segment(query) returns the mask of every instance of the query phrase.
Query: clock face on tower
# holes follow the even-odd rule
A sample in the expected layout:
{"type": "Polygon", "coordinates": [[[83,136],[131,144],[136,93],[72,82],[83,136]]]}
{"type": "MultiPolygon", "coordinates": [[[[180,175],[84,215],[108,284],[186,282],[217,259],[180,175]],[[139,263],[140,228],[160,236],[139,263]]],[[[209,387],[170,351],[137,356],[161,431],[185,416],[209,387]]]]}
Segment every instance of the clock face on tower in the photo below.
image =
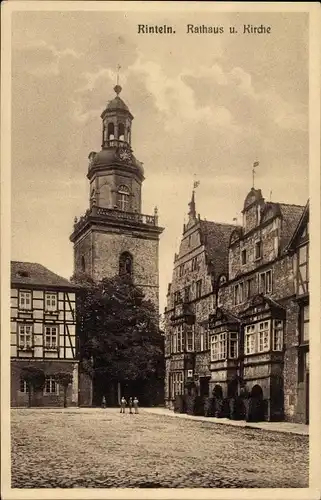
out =
{"type": "Polygon", "coordinates": [[[121,147],[118,151],[118,158],[122,161],[127,161],[131,160],[131,153],[128,149],[122,148],[121,147]]]}

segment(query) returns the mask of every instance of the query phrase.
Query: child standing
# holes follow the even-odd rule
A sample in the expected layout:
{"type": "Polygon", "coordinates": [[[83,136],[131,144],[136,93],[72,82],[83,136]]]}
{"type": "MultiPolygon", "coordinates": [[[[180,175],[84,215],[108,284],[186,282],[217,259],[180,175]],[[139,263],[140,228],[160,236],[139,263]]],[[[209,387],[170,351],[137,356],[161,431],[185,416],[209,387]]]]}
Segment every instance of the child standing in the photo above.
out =
{"type": "Polygon", "coordinates": [[[138,404],[139,402],[136,396],[135,397],[133,402],[134,406],[135,414],[136,414],[140,413],[138,411],[138,404]]]}
{"type": "Polygon", "coordinates": [[[120,413],[125,413],[126,402],[126,398],[125,400],[124,395],[121,399],[121,405],[120,403],[121,408],[120,409],[120,413]]]}
{"type": "Polygon", "coordinates": [[[131,396],[129,399],[129,413],[132,414],[132,412],[133,400],[131,396]]]}

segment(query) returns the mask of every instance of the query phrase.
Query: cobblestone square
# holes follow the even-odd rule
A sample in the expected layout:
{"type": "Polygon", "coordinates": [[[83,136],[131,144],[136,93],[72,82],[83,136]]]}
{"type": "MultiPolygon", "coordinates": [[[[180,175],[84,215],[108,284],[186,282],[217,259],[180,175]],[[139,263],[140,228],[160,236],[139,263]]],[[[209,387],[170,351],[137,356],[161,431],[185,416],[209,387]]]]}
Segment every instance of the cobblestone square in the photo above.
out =
{"type": "Polygon", "coordinates": [[[12,410],[12,488],[19,488],[167,488],[287,488],[308,487],[308,437],[251,429],[241,428],[151,414],[141,409],[140,415],[120,414],[118,409],[71,409],[26,409],[12,410]]]}

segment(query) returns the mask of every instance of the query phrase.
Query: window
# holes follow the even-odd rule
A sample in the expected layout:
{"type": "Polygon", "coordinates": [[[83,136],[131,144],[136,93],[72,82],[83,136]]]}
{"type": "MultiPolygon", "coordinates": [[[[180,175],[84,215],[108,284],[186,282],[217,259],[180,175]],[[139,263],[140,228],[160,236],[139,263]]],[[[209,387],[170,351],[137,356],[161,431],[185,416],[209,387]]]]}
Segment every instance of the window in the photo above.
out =
{"type": "Polygon", "coordinates": [[[197,256],[193,258],[192,261],[191,270],[194,271],[198,269],[198,260],[197,256]]]}
{"type": "Polygon", "coordinates": [[[114,133],[114,123],[110,122],[112,123],[108,123],[108,138],[109,140],[113,140],[115,138],[114,133]]]}
{"type": "Polygon", "coordinates": [[[270,270],[259,275],[259,293],[268,294],[272,292],[272,271],[270,270]]]}
{"type": "Polygon", "coordinates": [[[29,391],[29,389],[27,381],[24,379],[20,379],[20,386],[19,391],[22,393],[28,393],[29,391]]]}
{"type": "Polygon", "coordinates": [[[181,264],[179,267],[179,277],[182,277],[184,274],[184,264],[181,264]]]}
{"type": "Polygon", "coordinates": [[[192,246],[191,245],[191,235],[189,235],[188,238],[188,247],[192,246]]]}
{"type": "Polygon", "coordinates": [[[57,309],[57,294],[55,293],[46,293],[45,296],[45,310],[48,311],[56,311],[57,309]]]}
{"type": "Polygon", "coordinates": [[[255,325],[247,325],[245,328],[245,354],[251,354],[255,352],[255,337],[256,333],[255,329],[255,325]]]}
{"type": "Polygon", "coordinates": [[[44,390],[44,394],[58,394],[58,385],[54,377],[50,376],[48,377],[46,377],[45,382],[44,390]]]}
{"type": "Polygon", "coordinates": [[[20,324],[18,328],[18,332],[19,338],[18,343],[18,347],[22,349],[31,349],[32,347],[32,326],[30,325],[26,325],[20,324]]]}
{"type": "Polygon", "coordinates": [[[221,360],[226,359],[227,355],[227,339],[226,337],[227,335],[225,331],[224,333],[216,334],[211,337],[211,361],[221,360]]]}
{"type": "Polygon", "coordinates": [[[229,337],[230,342],[229,343],[229,358],[233,359],[237,358],[238,354],[238,336],[237,332],[230,332],[229,337]]]}
{"type": "Polygon", "coordinates": [[[173,374],[172,372],[170,376],[171,380],[171,394],[173,398],[177,395],[182,395],[183,393],[183,373],[181,372],[174,372],[173,374]]]}
{"type": "Polygon", "coordinates": [[[132,255],[128,252],[124,252],[120,255],[119,262],[119,275],[122,276],[126,275],[131,276],[133,271],[133,259],[132,255]]]}
{"type": "Polygon", "coordinates": [[[189,286],[185,287],[184,292],[184,300],[185,302],[189,302],[191,299],[190,294],[191,288],[192,287],[189,286]]]}
{"type": "Polygon", "coordinates": [[[241,255],[241,259],[242,265],[245,265],[247,261],[246,249],[244,249],[243,251],[242,249],[241,255]]]}
{"type": "Polygon", "coordinates": [[[31,292],[23,291],[19,291],[19,308],[25,310],[30,310],[31,308],[31,292]]]}
{"type": "Polygon", "coordinates": [[[201,327],[200,336],[200,351],[205,351],[209,349],[209,332],[207,328],[201,327]]]}
{"type": "Polygon", "coordinates": [[[269,343],[270,335],[270,323],[269,321],[266,321],[259,323],[258,330],[258,352],[264,352],[269,351],[270,347],[270,341],[269,343]]]}
{"type": "Polygon", "coordinates": [[[177,333],[177,329],[174,329],[172,340],[173,344],[172,345],[172,351],[173,353],[177,353],[177,337],[178,337],[177,333]]]}
{"type": "Polygon", "coordinates": [[[123,123],[119,123],[118,128],[118,139],[122,141],[126,140],[125,139],[124,134],[125,136],[125,128],[123,123]]]}
{"type": "MultiPolygon", "coordinates": [[[[258,352],[266,352],[270,350],[270,320],[262,322],[245,326],[245,354],[247,355],[252,354],[258,352]]],[[[278,332],[275,337],[278,338],[278,346],[280,341],[280,330],[278,324],[278,332]]]]}
{"type": "Polygon", "coordinates": [[[179,291],[175,292],[174,293],[174,305],[178,304],[182,302],[181,297],[181,292],[179,291]]]}
{"type": "Polygon", "coordinates": [[[305,343],[309,342],[309,305],[307,304],[302,307],[300,313],[301,323],[300,327],[301,335],[301,343],[305,343]]]}
{"type": "Polygon", "coordinates": [[[236,284],[234,288],[234,304],[236,305],[241,304],[244,300],[244,283],[242,282],[237,284],[236,284]]]}
{"type": "Polygon", "coordinates": [[[86,271],[86,265],[84,256],[82,256],[81,259],[81,268],[83,273],[87,272],[86,271]]]}
{"type": "Polygon", "coordinates": [[[117,197],[117,206],[120,210],[125,211],[129,211],[129,206],[130,192],[128,187],[124,185],[122,185],[118,188],[117,197]]]}
{"type": "Polygon", "coordinates": [[[274,320],[273,323],[273,338],[272,349],[275,351],[282,351],[283,349],[283,321],[281,320],[274,320]]]}
{"type": "Polygon", "coordinates": [[[57,347],[58,338],[57,331],[57,326],[46,326],[45,329],[45,348],[48,349],[56,349],[57,347]]]}
{"type": "Polygon", "coordinates": [[[181,325],[177,327],[177,352],[182,352],[183,350],[183,325],[181,325]]]}
{"type": "Polygon", "coordinates": [[[252,297],[255,293],[255,278],[249,278],[246,282],[246,294],[247,298],[248,298],[252,297]]]}
{"type": "Polygon", "coordinates": [[[202,294],[202,280],[198,280],[196,283],[196,291],[195,295],[196,299],[200,298],[202,294]]]}
{"type": "Polygon", "coordinates": [[[195,329],[193,324],[191,329],[187,331],[186,338],[186,351],[189,352],[193,352],[194,350],[194,331],[195,329]]]}
{"type": "Polygon", "coordinates": [[[257,241],[255,244],[255,260],[258,260],[262,258],[262,243],[261,241],[257,241]]]}

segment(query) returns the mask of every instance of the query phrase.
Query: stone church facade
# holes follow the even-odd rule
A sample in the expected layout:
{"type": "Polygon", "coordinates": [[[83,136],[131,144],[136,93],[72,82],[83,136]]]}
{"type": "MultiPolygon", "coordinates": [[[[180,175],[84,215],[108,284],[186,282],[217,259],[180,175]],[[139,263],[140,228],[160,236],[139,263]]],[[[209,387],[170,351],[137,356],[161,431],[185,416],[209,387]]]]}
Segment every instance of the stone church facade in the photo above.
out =
{"type": "Polygon", "coordinates": [[[75,219],[74,227],[70,239],[74,245],[74,272],[86,274],[96,281],[122,274],[130,274],[135,284],[143,290],[145,297],[153,302],[157,315],[159,311],[159,237],[163,230],[158,224],[157,207],[151,215],[142,214],[142,185],[145,177],[143,165],[134,155],[131,142],[133,116],[125,103],[120,97],[121,87],[117,84],[114,89],[116,95],[107,105],[101,115],[102,123],[102,143],[100,152],[90,152],[87,177],[90,191],[89,207],[80,219],[75,219]]]}
{"type": "MultiPolygon", "coordinates": [[[[228,241],[218,236],[211,242],[212,264],[202,276],[211,284],[208,289],[207,310],[203,316],[196,305],[193,311],[194,332],[200,322],[207,326],[207,352],[203,353],[204,362],[201,371],[196,360],[201,356],[200,343],[195,342],[194,349],[190,355],[195,358],[194,370],[189,372],[197,396],[204,396],[199,381],[206,370],[208,379],[208,394],[223,402],[221,410],[216,413],[220,416],[231,416],[233,404],[241,398],[244,409],[243,417],[248,419],[285,420],[308,423],[308,390],[309,386],[308,349],[309,328],[308,291],[308,207],[265,201],[260,190],[252,188],[244,201],[242,226],[234,226],[229,232],[228,241]],[[215,264],[221,251],[225,258],[225,265],[215,275],[215,264]],[[254,416],[254,407],[259,409],[254,416]]],[[[167,404],[172,407],[175,396],[189,392],[184,377],[181,386],[171,385],[170,378],[175,354],[171,346],[174,328],[173,315],[167,313],[166,345],[167,387],[167,404]]],[[[171,311],[173,296],[181,286],[175,275],[175,263],[173,281],[169,288],[169,309],[171,311]]]]}

